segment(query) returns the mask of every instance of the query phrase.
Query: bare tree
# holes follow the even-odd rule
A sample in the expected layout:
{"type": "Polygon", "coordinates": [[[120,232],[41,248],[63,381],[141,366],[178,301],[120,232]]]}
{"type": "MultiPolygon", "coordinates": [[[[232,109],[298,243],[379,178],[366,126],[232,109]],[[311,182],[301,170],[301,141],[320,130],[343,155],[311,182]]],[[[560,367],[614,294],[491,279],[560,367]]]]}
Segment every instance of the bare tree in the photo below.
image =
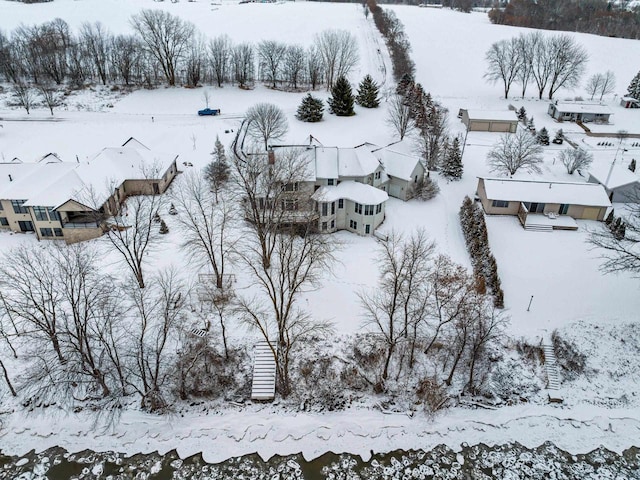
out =
{"type": "Polygon", "coordinates": [[[288,125],[285,114],[278,106],[268,103],[258,103],[250,108],[245,115],[245,119],[247,122],[247,133],[255,139],[263,141],[265,150],[268,149],[270,140],[282,139],[288,130],[288,125]]]}
{"type": "Polygon", "coordinates": [[[231,41],[227,35],[222,35],[209,40],[209,59],[211,68],[212,68],[214,77],[217,83],[218,87],[222,87],[223,83],[228,77],[228,72],[232,49],[231,41]]]}
{"type": "Polygon", "coordinates": [[[233,70],[233,75],[236,82],[243,88],[254,81],[254,50],[252,45],[247,43],[243,43],[233,47],[231,54],[231,63],[233,70]]]}
{"type": "Polygon", "coordinates": [[[283,62],[283,73],[284,79],[294,90],[298,88],[300,84],[304,81],[305,71],[305,67],[307,59],[305,51],[303,47],[299,45],[291,45],[287,47],[283,62]]]}
{"type": "Polygon", "coordinates": [[[539,37],[521,34],[517,38],[517,48],[518,48],[521,61],[520,66],[516,74],[517,80],[522,87],[521,93],[523,98],[525,97],[526,91],[533,75],[533,68],[535,52],[535,44],[539,37]]]}
{"type": "Polygon", "coordinates": [[[399,136],[401,141],[409,133],[413,130],[414,124],[411,115],[411,110],[408,104],[405,102],[403,97],[399,95],[394,95],[389,102],[389,105],[387,115],[386,122],[399,136]]]}
{"type": "Polygon", "coordinates": [[[346,77],[359,61],[359,56],[357,48],[357,42],[350,32],[344,30],[326,30],[316,35],[314,42],[315,47],[323,60],[323,65],[325,72],[327,86],[328,90],[332,87],[336,79],[342,76],[346,77]]]}
{"type": "Polygon", "coordinates": [[[183,20],[179,17],[162,10],[151,10],[145,9],[131,18],[132,25],[138,33],[142,43],[148,51],[160,65],[166,81],[171,86],[176,85],[176,75],[179,63],[187,53],[189,45],[196,28],[190,23],[183,20]]]}
{"type": "Polygon", "coordinates": [[[616,84],[615,75],[612,71],[608,70],[603,74],[602,73],[602,78],[598,92],[600,94],[599,99],[602,102],[603,96],[613,92],[615,88],[616,84]]]}
{"type": "Polygon", "coordinates": [[[187,86],[196,87],[200,82],[205,73],[207,58],[205,42],[204,36],[199,33],[193,35],[185,60],[185,69],[187,86]]]}
{"type": "Polygon", "coordinates": [[[549,48],[548,53],[550,57],[550,70],[549,97],[550,101],[559,88],[563,87],[570,88],[574,87],[578,85],[588,60],[588,55],[585,49],[576,42],[573,37],[566,34],[553,36],[549,38],[549,48]]]}
{"type": "Polygon", "coordinates": [[[224,288],[224,281],[225,269],[233,259],[233,253],[237,240],[233,235],[233,218],[231,204],[223,199],[218,203],[211,191],[209,183],[201,174],[192,171],[184,174],[179,188],[175,190],[172,199],[179,211],[178,220],[183,227],[183,248],[198,266],[210,268],[216,279],[216,287],[220,289],[224,288]]]}
{"type": "Polygon", "coordinates": [[[593,160],[593,155],[590,153],[580,148],[575,148],[569,147],[559,153],[559,159],[566,168],[568,174],[572,174],[577,170],[587,169],[591,164],[593,160]]]}
{"type": "Polygon", "coordinates": [[[36,95],[34,90],[28,85],[24,83],[20,82],[13,85],[12,89],[13,97],[17,105],[24,108],[28,115],[36,100],[36,95]]]}
{"type": "Polygon", "coordinates": [[[259,64],[262,80],[267,81],[271,83],[272,88],[276,88],[276,84],[281,75],[283,62],[287,51],[287,47],[284,43],[272,40],[264,40],[259,42],[257,48],[259,64]]]}
{"type": "Polygon", "coordinates": [[[85,22],[81,27],[79,40],[89,59],[93,65],[98,76],[105,86],[107,82],[108,68],[108,62],[110,55],[110,49],[112,44],[111,35],[101,22],[96,22],[92,24],[85,22]]]}
{"type": "Polygon", "coordinates": [[[59,106],[62,104],[61,99],[62,93],[56,88],[52,86],[48,85],[39,85],[37,88],[44,103],[49,109],[52,116],[54,115],[54,108],[59,106]]]}
{"type": "Polygon", "coordinates": [[[549,39],[545,37],[539,32],[530,33],[528,37],[531,43],[531,47],[533,51],[532,62],[532,74],[538,89],[539,99],[541,99],[544,92],[550,79],[552,68],[551,48],[549,39]]]}
{"type": "Polygon", "coordinates": [[[125,85],[129,85],[133,81],[137,66],[140,61],[140,56],[139,52],[141,48],[136,37],[132,36],[118,35],[112,39],[112,46],[110,49],[110,63],[117,76],[121,78],[125,85]]]}
{"type": "Polygon", "coordinates": [[[537,142],[536,138],[529,132],[523,129],[519,129],[515,134],[508,133],[503,135],[498,142],[487,155],[489,167],[494,171],[502,174],[511,176],[521,169],[531,172],[541,173],[540,165],[542,162],[542,148],[537,142]]]}
{"type": "Polygon", "coordinates": [[[603,78],[602,74],[598,73],[593,75],[589,78],[585,87],[589,95],[591,100],[592,100],[599,90],[600,90],[603,78]]]}
{"type": "Polygon", "coordinates": [[[325,69],[322,56],[317,46],[313,45],[307,50],[306,73],[310,84],[313,91],[318,85],[322,83],[322,79],[325,75],[325,69]]]}
{"type": "Polygon", "coordinates": [[[507,100],[511,86],[516,79],[519,71],[522,66],[522,51],[518,38],[515,37],[509,40],[503,40],[493,43],[486,54],[486,59],[488,63],[488,69],[485,76],[490,82],[502,81],[505,98],[507,100]]]}

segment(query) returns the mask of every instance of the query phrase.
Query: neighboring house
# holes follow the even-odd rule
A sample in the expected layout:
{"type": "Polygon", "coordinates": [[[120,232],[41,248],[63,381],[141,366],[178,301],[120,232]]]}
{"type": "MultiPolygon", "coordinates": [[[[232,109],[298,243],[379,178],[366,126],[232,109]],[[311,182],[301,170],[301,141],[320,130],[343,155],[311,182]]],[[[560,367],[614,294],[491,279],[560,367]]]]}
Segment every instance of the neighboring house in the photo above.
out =
{"type": "Polygon", "coordinates": [[[548,114],[555,119],[559,121],[570,121],[586,123],[590,122],[603,123],[609,123],[612,112],[608,106],[596,103],[562,102],[557,101],[549,104],[548,110],[548,114]]]}
{"type": "Polygon", "coordinates": [[[518,120],[515,112],[506,110],[504,111],[486,111],[461,109],[459,115],[461,117],[462,123],[466,126],[468,131],[482,131],[491,132],[516,133],[518,125],[518,120]]]}
{"type": "Polygon", "coordinates": [[[620,105],[625,108],[640,108],[640,101],[634,98],[625,96],[620,98],[620,105]]]}
{"type": "Polygon", "coordinates": [[[487,214],[509,215],[518,216],[523,226],[536,222],[548,224],[550,229],[577,229],[577,225],[572,219],[581,219],[602,221],[605,217],[607,209],[612,206],[605,190],[601,185],[590,183],[577,183],[546,181],[536,181],[490,178],[479,177],[477,189],[477,194],[487,214]]]}
{"type": "Polygon", "coordinates": [[[384,221],[386,201],[390,195],[405,201],[412,197],[415,185],[424,177],[425,169],[421,162],[416,158],[393,151],[390,147],[381,147],[367,143],[352,148],[332,147],[317,145],[272,146],[272,151],[276,165],[279,149],[296,149],[307,158],[309,173],[308,178],[302,179],[295,185],[296,191],[310,192],[309,197],[313,202],[311,207],[318,213],[318,231],[329,233],[344,229],[363,235],[371,234],[384,221]]]}
{"type": "Polygon", "coordinates": [[[589,171],[589,177],[588,182],[599,184],[603,186],[609,198],[612,202],[629,203],[640,203],[640,182],[639,178],[635,172],[631,172],[626,165],[611,163],[612,164],[602,163],[592,164],[589,171]]]}
{"type": "Polygon", "coordinates": [[[123,202],[131,195],[160,194],[165,191],[177,173],[177,155],[156,155],[135,139],[129,139],[123,146],[106,148],[86,162],[63,162],[56,156],[48,155],[36,163],[25,163],[15,162],[0,164],[0,226],[15,232],[34,231],[39,239],[58,238],[70,243],[91,239],[102,235],[107,227],[107,218],[117,214],[123,202]]]}

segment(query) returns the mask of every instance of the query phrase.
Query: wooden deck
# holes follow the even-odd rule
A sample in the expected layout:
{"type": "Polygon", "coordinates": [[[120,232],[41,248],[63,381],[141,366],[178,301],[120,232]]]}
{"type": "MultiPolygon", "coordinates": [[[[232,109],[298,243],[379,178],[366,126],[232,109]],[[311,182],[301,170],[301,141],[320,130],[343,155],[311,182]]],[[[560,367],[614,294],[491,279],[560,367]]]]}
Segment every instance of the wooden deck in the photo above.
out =
{"type": "Polygon", "coordinates": [[[261,341],[256,344],[254,348],[254,354],[253,375],[251,399],[263,401],[273,400],[275,396],[276,372],[276,362],[272,351],[269,345],[266,341],[261,341]]]}

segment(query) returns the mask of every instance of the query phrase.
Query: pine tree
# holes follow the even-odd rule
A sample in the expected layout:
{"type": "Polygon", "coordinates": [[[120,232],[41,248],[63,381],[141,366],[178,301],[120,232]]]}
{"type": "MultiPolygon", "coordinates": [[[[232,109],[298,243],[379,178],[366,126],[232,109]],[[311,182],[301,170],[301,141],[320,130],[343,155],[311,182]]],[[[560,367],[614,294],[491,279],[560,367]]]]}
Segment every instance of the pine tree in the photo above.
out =
{"type": "Polygon", "coordinates": [[[547,129],[544,126],[538,133],[536,138],[538,143],[542,145],[548,146],[549,144],[549,137],[547,129]]]}
{"type": "Polygon", "coordinates": [[[396,89],[396,93],[401,96],[406,96],[412,87],[414,83],[414,79],[409,73],[405,73],[399,81],[396,89]]]}
{"type": "Polygon", "coordinates": [[[356,102],[361,106],[367,108],[377,108],[379,105],[379,87],[370,75],[366,75],[358,87],[358,92],[356,98],[356,102]]]}
{"type": "Polygon", "coordinates": [[[162,234],[167,234],[169,231],[168,227],[165,222],[165,221],[161,219],[160,224],[159,233],[162,234]]]}
{"type": "Polygon", "coordinates": [[[161,218],[158,211],[156,211],[153,217],[154,224],[155,223],[159,223],[161,222],[161,218]]]}
{"type": "Polygon", "coordinates": [[[536,131],[536,130],[533,117],[532,117],[528,120],[527,125],[527,127],[530,132],[535,135],[536,131]]]}
{"type": "Polygon", "coordinates": [[[614,213],[614,209],[612,209],[608,215],[605,220],[605,224],[610,227],[615,218],[614,213]]]}
{"type": "Polygon", "coordinates": [[[456,137],[451,144],[441,165],[441,174],[446,178],[452,180],[458,180],[462,177],[463,167],[458,137],[456,137]]]}
{"type": "Polygon", "coordinates": [[[172,215],[177,215],[177,210],[174,204],[172,202],[168,211],[169,214],[172,215]]]}
{"type": "Polygon", "coordinates": [[[636,160],[634,159],[633,158],[629,165],[629,167],[628,167],[631,172],[635,172],[636,170],[636,160]]]}
{"type": "Polygon", "coordinates": [[[627,96],[635,99],[640,100],[640,73],[639,71],[636,75],[632,80],[628,88],[627,92],[627,96]]]}
{"type": "Polygon", "coordinates": [[[211,154],[212,156],[212,161],[205,167],[204,172],[205,179],[210,183],[212,192],[214,192],[216,201],[218,200],[218,194],[224,184],[228,181],[230,174],[230,168],[228,164],[224,147],[217,136],[216,139],[214,150],[211,154]]]}
{"type": "Polygon", "coordinates": [[[340,76],[331,90],[331,96],[328,101],[330,112],[338,116],[350,116],[355,115],[354,108],[354,97],[351,86],[348,81],[344,76],[340,76]]]}
{"type": "Polygon", "coordinates": [[[560,129],[556,131],[555,137],[553,141],[554,144],[562,144],[564,140],[564,134],[562,129],[560,129]]]}
{"type": "Polygon", "coordinates": [[[517,117],[520,122],[526,123],[527,121],[527,114],[524,106],[522,106],[517,112],[517,117]]]}
{"type": "Polygon", "coordinates": [[[309,93],[302,101],[297,110],[296,117],[299,120],[306,122],[318,122],[322,120],[324,107],[322,100],[314,97],[309,93]]]}

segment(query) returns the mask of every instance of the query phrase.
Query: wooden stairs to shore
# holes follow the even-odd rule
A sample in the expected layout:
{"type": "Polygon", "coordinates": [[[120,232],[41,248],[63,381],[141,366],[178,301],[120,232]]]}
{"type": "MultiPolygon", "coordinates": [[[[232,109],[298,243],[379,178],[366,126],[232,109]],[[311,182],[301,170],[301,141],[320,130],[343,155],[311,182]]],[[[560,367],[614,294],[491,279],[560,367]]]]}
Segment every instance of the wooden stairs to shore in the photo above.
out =
{"type": "Polygon", "coordinates": [[[268,401],[275,399],[276,373],[276,363],[274,355],[267,341],[262,341],[255,344],[254,351],[253,374],[251,400],[268,401]]]}
{"type": "Polygon", "coordinates": [[[552,390],[558,390],[560,386],[558,367],[553,346],[550,344],[544,344],[543,348],[545,360],[545,368],[547,376],[547,389],[552,390]]]}

